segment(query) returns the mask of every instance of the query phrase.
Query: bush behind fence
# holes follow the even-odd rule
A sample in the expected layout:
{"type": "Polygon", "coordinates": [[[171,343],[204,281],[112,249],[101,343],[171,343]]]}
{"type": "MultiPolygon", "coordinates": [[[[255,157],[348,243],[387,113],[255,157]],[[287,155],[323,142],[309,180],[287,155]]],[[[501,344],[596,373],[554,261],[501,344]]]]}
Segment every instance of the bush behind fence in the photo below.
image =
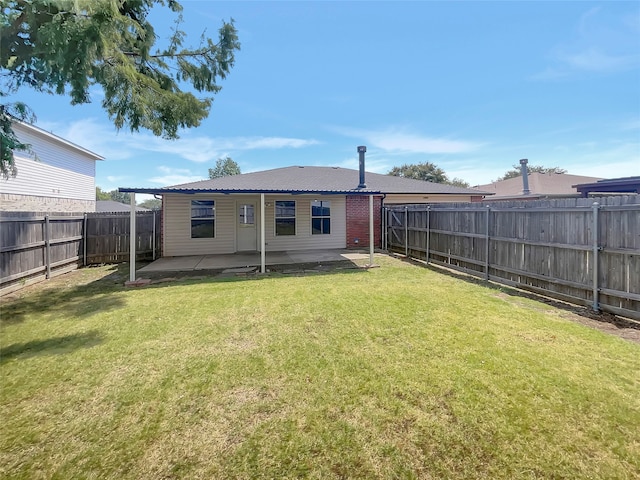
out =
{"type": "Polygon", "coordinates": [[[465,204],[412,205],[387,207],[385,217],[385,248],[437,265],[454,269],[495,282],[527,289],[555,298],[634,318],[640,319],[640,196],[612,196],[585,199],[581,198],[465,204]]]}
{"type": "MultiPolygon", "coordinates": [[[[68,271],[84,265],[125,262],[129,260],[130,230],[130,217],[128,212],[117,213],[57,214],[40,214],[36,212],[3,212],[0,218],[0,293],[8,293],[24,286],[68,271]]],[[[136,212],[136,260],[152,260],[160,256],[160,212],[136,212]]]]}

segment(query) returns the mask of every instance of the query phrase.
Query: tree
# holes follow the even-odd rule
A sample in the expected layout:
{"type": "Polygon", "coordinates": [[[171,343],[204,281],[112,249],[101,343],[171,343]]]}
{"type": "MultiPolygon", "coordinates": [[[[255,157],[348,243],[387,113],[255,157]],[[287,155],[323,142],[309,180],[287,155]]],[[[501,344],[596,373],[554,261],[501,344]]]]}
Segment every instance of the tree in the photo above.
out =
{"type": "MultiPolygon", "coordinates": [[[[548,173],[563,174],[568,171],[559,167],[545,167],[537,165],[528,165],[527,169],[529,173],[548,173]]],[[[499,181],[517,177],[521,176],[521,167],[518,165],[513,165],[513,169],[509,170],[502,176],[496,180],[499,181]]]]}
{"type": "MultiPolygon", "coordinates": [[[[208,116],[212,102],[212,97],[197,98],[193,93],[180,89],[185,85],[198,92],[217,93],[221,88],[217,83],[228,75],[235,62],[234,54],[240,47],[233,19],[221,25],[216,42],[202,35],[198,48],[183,48],[185,33],[180,30],[182,6],[175,0],[3,0],[0,16],[0,65],[3,85],[0,90],[12,94],[25,85],[41,92],[70,95],[72,105],[90,102],[89,88],[97,84],[105,91],[102,106],[118,129],[126,126],[133,131],[146,128],[156,135],[169,139],[178,138],[178,129],[197,126],[208,116]],[[178,15],[166,48],[155,48],[156,33],[147,16],[154,5],[168,8],[178,15]]],[[[2,172],[14,172],[13,156],[5,155],[5,146],[14,150],[24,149],[25,145],[15,141],[11,127],[12,116],[22,119],[10,106],[3,105],[0,111],[0,121],[2,140],[2,172]]],[[[14,104],[13,109],[22,109],[14,104]]]]}
{"type": "Polygon", "coordinates": [[[240,174],[241,172],[239,165],[230,157],[228,156],[224,158],[219,158],[216,162],[215,168],[211,168],[208,170],[210,179],[218,178],[220,177],[240,174]]]}
{"type": "MultiPolygon", "coordinates": [[[[34,121],[33,113],[26,104],[19,102],[14,103],[0,104],[0,171],[0,175],[5,179],[16,175],[17,171],[13,157],[13,151],[18,150],[33,153],[29,144],[24,143],[19,140],[13,131],[12,124],[12,119],[17,119],[21,121],[30,122],[34,121]]],[[[6,95],[0,91],[0,98],[6,95]]]]}
{"type": "Polygon", "coordinates": [[[111,200],[122,203],[126,204],[130,204],[131,200],[130,194],[128,193],[119,192],[118,190],[114,190],[107,192],[103,191],[100,187],[96,187],[96,200],[111,200]]]}
{"type": "Polygon", "coordinates": [[[427,181],[437,183],[444,183],[448,180],[445,171],[430,162],[423,162],[425,163],[413,164],[404,164],[400,167],[393,167],[388,173],[388,175],[398,176],[402,177],[427,181]]]}
{"type": "Polygon", "coordinates": [[[160,199],[152,198],[153,199],[148,199],[144,201],[139,204],[141,207],[147,208],[153,210],[160,210],[162,206],[162,202],[160,199]]]}
{"type": "Polygon", "coordinates": [[[99,187],[96,187],[96,200],[100,201],[111,200],[111,197],[109,193],[104,191],[99,187]]]}
{"type": "Polygon", "coordinates": [[[398,176],[406,178],[416,179],[430,182],[447,184],[464,188],[469,188],[469,183],[459,178],[449,179],[445,171],[430,162],[423,162],[425,163],[413,164],[404,164],[400,167],[393,167],[388,173],[388,175],[398,176]]]}

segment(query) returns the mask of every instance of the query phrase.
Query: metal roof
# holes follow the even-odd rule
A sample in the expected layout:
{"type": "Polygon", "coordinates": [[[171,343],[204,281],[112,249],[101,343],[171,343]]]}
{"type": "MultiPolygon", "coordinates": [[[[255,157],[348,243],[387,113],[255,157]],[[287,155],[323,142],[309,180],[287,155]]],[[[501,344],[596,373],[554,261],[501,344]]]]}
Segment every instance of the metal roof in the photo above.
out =
{"type": "Polygon", "coordinates": [[[434,194],[457,195],[482,195],[487,193],[478,190],[387,175],[366,172],[365,178],[366,188],[357,188],[359,183],[359,171],[337,167],[293,166],[223,177],[161,188],[120,188],[120,192],[151,193],[156,194],[179,193],[187,194],[204,193],[261,193],[316,194],[348,194],[352,195],[363,194],[434,194]]]}

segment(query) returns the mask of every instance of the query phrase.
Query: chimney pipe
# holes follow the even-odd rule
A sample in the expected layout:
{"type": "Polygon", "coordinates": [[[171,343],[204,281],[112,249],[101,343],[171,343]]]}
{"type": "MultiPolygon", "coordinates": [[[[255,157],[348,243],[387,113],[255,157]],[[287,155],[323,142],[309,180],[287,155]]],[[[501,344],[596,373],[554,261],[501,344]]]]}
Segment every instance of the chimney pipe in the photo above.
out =
{"type": "Polygon", "coordinates": [[[358,188],[367,188],[365,181],[365,158],[366,146],[357,146],[357,150],[359,154],[359,183],[358,188]]]}
{"type": "Polygon", "coordinates": [[[523,195],[527,195],[531,193],[529,188],[528,179],[528,171],[527,167],[528,159],[520,159],[521,170],[523,185],[523,195]]]}

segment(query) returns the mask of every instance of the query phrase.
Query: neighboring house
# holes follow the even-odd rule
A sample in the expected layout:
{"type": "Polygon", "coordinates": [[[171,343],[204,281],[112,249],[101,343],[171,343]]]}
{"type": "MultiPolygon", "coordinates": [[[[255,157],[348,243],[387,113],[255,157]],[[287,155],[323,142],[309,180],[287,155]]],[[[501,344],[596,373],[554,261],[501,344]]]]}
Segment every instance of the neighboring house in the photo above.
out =
{"type": "Polygon", "coordinates": [[[562,173],[540,173],[537,172],[528,174],[528,185],[529,193],[524,192],[523,176],[520,176],[487,184],[475,186],[473,188],[492,194],[491,198],[486,198],[485,201],[534,199],[557,197],[579,196],[575,186],[577,183],[586,183],[598,181],[601,178],[573,175],[562,173]]]}
{"type": "Polygon", "coordinates": [[[264,224],[264,251],[276,251],[318,249],[335,249],[369,245],[369,207],[372,198],[375,245],[381,245],[381,208],[383,204],[481,201],[484,192],[453,186],[335,167],[312,167],[294,166],[224,177],[162,188],[120,188],[121,192],[157,194],[163,196],[163,256],[214,254],[226,254],[244,251],[262,251],[262,229],[264,224]],[[359,188],[361,175],[366,186],[359,188]],[[264,217],[260,208],[264,203],[264,217]]]}
{"type": "MultiPolygon", "coordinates": [[[[129,204],[127,204],[111,200],[97,200],[95,212],[130,212],[131,208],[129,204]]],[[[136,211],[141,212],[147,211],[151,211],[151,210],[140,206],[136,206],[136,211]]]]}
{"type": "Polygon", "coordinates": [[[611,179],[598,180],[597,182],[577,184],[574,186],[583,197],[587,197],[591,194],[610,194],[615,193],[640,194],[640,176],[636,176],[632,177],[626,177],[611,179]]]}
{"type": "Polygon", "coordinates": [[[28,152],[14,151],[15,164],[18,172],[16,177],[0,180],[0,211],[74,212],[95,212],[95,198],[96,194],[95,183],[96,161],[103,160],[101,156],[32,125],[20,122],[13,122],[13,130],[21,142],[30,144],[34,155],[28,152]]]}

